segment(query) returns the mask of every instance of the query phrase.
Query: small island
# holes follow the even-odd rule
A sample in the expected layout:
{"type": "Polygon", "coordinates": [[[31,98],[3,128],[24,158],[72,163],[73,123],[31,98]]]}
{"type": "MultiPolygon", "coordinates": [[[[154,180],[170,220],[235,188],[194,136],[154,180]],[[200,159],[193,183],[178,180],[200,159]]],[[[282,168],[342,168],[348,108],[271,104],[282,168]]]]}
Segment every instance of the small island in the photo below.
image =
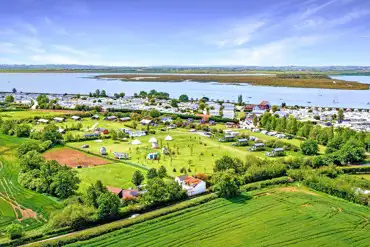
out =
{"type": "Polygon", "coordinates": [[[236,84],[247,83],[251,85],[260,86],[288,87],[311,88],[333,89],[350,90],[369,90],[369,85],[367,84],[351,81],[339,80],[333,79],[324,74],[288,74],[254,75],[234,75],[230,74],[220,75],[191,75],[183,74],[179,75],[169,74],[106,74],[92,77],[96,79],[115,79],[125,81],[134,81],[157,82],[182,82],[186,81],[207,82],[212,82],[236,84]]]}

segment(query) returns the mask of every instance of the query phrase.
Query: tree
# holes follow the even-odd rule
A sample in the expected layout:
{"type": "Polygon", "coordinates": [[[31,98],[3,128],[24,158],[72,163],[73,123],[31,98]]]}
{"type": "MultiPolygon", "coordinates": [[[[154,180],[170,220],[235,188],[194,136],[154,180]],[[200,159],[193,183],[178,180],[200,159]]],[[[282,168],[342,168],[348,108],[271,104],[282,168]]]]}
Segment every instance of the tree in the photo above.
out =
{"type": "Polygon", "coordinates": [[[149,115],[153,118],[156,118],[160,116],[161,116],[161,114],[158,110],[154,109],[152,109],[149,111],[149,115]]]}
{"type": "Polygon", "coordinates": [[[15,101],[13,100],[15,100],[13,95],[9,95],[7,96],[6,96],[4,101],[7,103],[11,103],[15,101]]]}
{"type": "Polygon", "coordinates": [[[141,185],[141,184],[144,180],[145,179],[143,174],[138,170],[136,170],[133,175],[132,180],[131,180],[134,185],[137,186],[141,185]]]}
{"type": "Polygon", "coordinates": [[[163,166],[161,166],[158,170],[158,176],[159,178],[163,178],[167,176],[167,171],[165,167],[163,166]]]}
{"type": "Polygon", "coordinates": [[[241,94],[239,95],[238,96],[238,102],[237,100],[238,104],[238,105],[242,105],[243,103],[243,98],[241,94]]]}
{"type": "Polygon", "coordinates": [[[237,158],[232,158],[228,156],[225,155],[220,159],[215,162],[214,171],[215,172],[220,172],[225,171],[229,169],[233,169],[236,173],[244,173],[246,169],[246,168],[241,160],[237,158]]]}
{"type": "Polygon", "coordinates": [[[100,97],[100,90],[98,89],[96,89],[95,93],[95,97],[100,97]]]}
{"type": "Polygon", "coordinates": [[[41,164],[45,162],[45,160],[40,153],[39,154],[36,150],[32,150],[23,155],[19,160],[19,162],[23,171],[27,171],[40,168],[41,164]]]}
{"type": "Polygon", "coordinates": [[[1,133],[6,134],[6,135],[10,134],[12,129],[13,129],[15,124],[14,121],[10,120],[6,120],[2,122],[0,129],[1,133]]]}
{"type": "Polygon", "coordinates": [[[45,127],[42,133],[42,135],[41,139],[44,141],[50,140],[53,144],[57,144],[61,142],[63,139],[62,135],[59,131],[58,133],[58,128],[56,125],[52,124],[45,127]]]}
{"type": "Polygon", "coordinates": [[[158,176],[157,171],[155,168],[151,168],[147,173],[147,177],[148,179],[152,179],[158,176]]]}
{"type": "Polygon", "coordinates": [[[24,232],[24,229],[22,225],[15,223],[13,223],[6,227],[6,231],[9,236],[10,239],[16,239],[22,237],[24,232]]]}
{"type": "Polygon", "coordinates": [[[306,155],[316,155],[318,153],[319,149],[319,147],[317,141],[313,140],[308,140],[303,142],[302,142],[300,146],[303,154],[306,155]]]}
{"type": "Polygon", "coordinates": [[[365,159],[366,155],[365,156],[366,151],[363,144],[359,141],[355,139],[351,139],[345,143],[340,150],[340,152],[343,158],[343,161],[346,163],[357,163],[361,162],[365,159]]]}
{"type": "Polygon", "coordinates": [[[87,205],[90,205],[96,208],[98,208],[98,199],[101,194],[108,192],[107,188],[104,186],[100,180],[99,180],[94,184],[90,185],[86,190],[85,197],[85,201],[87,205]]]}
{"type": "Polygon", "coordinates": [[[38,152],[42,151],[40,149],[40,142],[38,141],[32,140],[28,140],[19,145],[17,149],[17,156],[20,158],[24,155],[30,151],[34,150],[34,151],[38,152]]]}
{"type": "Polygon", "coordinates": [[[278,106],[277,105],[273,105],[272,107],[272,111],[274,114],[277,110],[278,112],[278,106]]]}
{"type": "Polygon", "coordinates": [[[14,94],[18,92],[17,91],[16,88],[13,88],[12,90],[12,94],[13,92],[14,94]]]}
{"type": "Polygon", "coordinates": [[[344,119],[344,110],[343,109],[339,109],[337,113],[337,116],[338,122],[342,122],[344,119]]]}
{"type": "Polygon", "coordinates": [[[104,90],[102,90],[101,93],[101,97],[107,97],[106,91],[104,90]]]}
{"type": "Polygon", "coordinates": [[[253,124],[256,128],[258,124],[258,118],[255,114],[253,117],[253,124]]]}
{"type": "Polygon", "coordinates": [[[206,105],[204,102],[200,102],[198,106],[199,109],[203,111],[205,109],[206,105]]]}
{"type": "Polygon", "coordinates": [[[189,100],[188,96],[184,94],[182,94],[181,96],[180,94],[179,101],[182,102],[188,102],[189,100]]]}
{"type": "Polygon", "coordinates": [[[16,136],[19,137],[29,137],[31,132],[31,128],[30,125],[26,124],[19,124],[15,125],[14,131],[16,136]]]}
{"type": "Polygon", "coordinates": [[[234,171],[231,169],[224,172],[214,174],[214,179],[213,177],[214,183],[214,187],[213,185],[212,190],[218,193],[220,197],[231,198],[238,195],[240,192],[239,187],[239,183],[234,171]]]}
{"type": "Polygon", "coordinates": [[[104,220],[108,219],[115,218],[118,216],[120,204],[120,201],[117,195],[114,194],[109,192],[105,192],[107,193],[102,193],[99,197],[97,201],[98,205],[99,205],[97,210],[98,216],[98,218],[104,220]]]}
{"type": "Polygon", "coordinates": [[[63,167],[58,171],[58,173],[53,176],[53,181],[50,185],[50,189],[52,193],[53,194],[59,198],[65,199],[73,195],[78,188],[78,184],[80,183],[80,180],[77,175],[77,172],[74,170],[65,166],[61,166],[63,167]]]}
{"type": "Polygon", "coordinates": [[[170,107],[177,108],[178,107],[178,103],[176,99],[172,99],[170,105],[172,106],[170,107]]]}

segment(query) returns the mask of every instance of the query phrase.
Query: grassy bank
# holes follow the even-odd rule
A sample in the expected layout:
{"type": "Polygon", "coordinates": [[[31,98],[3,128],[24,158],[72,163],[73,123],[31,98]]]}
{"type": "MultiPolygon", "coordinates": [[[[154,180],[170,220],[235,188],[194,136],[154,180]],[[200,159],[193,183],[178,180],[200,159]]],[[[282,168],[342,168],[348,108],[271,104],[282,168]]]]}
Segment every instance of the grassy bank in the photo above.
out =
{"type": "Polygon", "coordinates": [[[143,75],[133,74],[111,74],[107,75],[101,75],[94,77],[100,79],[116,79],[128,81],[165,82],[182,82],[188,80],[192,81],[205,82],[234,83],[248,83],[252,85],[259,86],[293,87],[308,88],[342,89],[345,90],[368,90],[370,85],[360,83],[341,80],[334,80],[329,78],[325,78],[325,76],[308,76],[310,75],[302,76],[297,76],[300,78],[293,78],[273,75],[263,76],[245,76],[225,75],[221,76],[215,75],[160,75],[152,74],[154,75],[147,74],[143,75]]]}

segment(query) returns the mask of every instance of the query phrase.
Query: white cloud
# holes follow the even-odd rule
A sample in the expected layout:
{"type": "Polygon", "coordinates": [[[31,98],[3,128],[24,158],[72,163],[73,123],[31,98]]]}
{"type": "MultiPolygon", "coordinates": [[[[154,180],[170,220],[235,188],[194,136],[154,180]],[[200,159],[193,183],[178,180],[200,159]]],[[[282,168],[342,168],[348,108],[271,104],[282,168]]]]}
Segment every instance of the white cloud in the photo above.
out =
{"type": "Polygon", "coordinates": [[[50,17],[45,16],[44,19],[46,25],[54,32],[59,35],[70,35],[70,34],[65,28],[58,25],[49,18],[50,17]]]}
{"type": "Polygon", "coordinates": [[[72,47],[64,45],[53,45],[52,47],[59,52],[61,52],[70,53],[70,54],[79,56],[84,57],[97,57],[98,55],[92,53],[84,50],[72,48],[72,47]]]}
{"type": "Polygon", "coordinates": [[[220,47],[231,45],[232,46],[239,46],[244,44],[250,41],[252,35],[266,24],[266,21],[262,20],[257,21],[244,24],[239,24],[225,33],[224,38],[218,41],[217,41],[220,47]]]}
{"type": "Polygon", "coordinates": [[[299,36],[297,37],[292,37],[279,40],[262,45],[250,48],[238,49],[233,51],[228,58],[222,59],[217,63],[220,65],[270,65],[274,66],[285,65],[288,63],[289,55],[291,55],[298,49],[304,47],[312,45],[319,41],[321,38],[317,36],[299,36]]]}
{"type": "Polygon", "coordinates": [[[40,55],[33,55],[29,57],[32,62],[36,64],[84,64],[84,62],[79,60],[72,57],[59,54],[46,54],[40,55]]]}
{"type": "Polygon", "coordinates": [[[321,2],[323,1],[319,2],[322,4],[315,5],[309,7],[303,12],[299,14],[300,18],[300,19],[304,19],[309,17],[315,14],[332,4],[338,1],[339,0],[329,0],[331,1],[327,1],[323,3],[321,2]]]}
{"type": "Polygon", "coordinates": [[[16,46],[14,43],[4,42],[2,43],[0,43],[0,54],[16,54],[20,53],[20,51],[16,46]]]}

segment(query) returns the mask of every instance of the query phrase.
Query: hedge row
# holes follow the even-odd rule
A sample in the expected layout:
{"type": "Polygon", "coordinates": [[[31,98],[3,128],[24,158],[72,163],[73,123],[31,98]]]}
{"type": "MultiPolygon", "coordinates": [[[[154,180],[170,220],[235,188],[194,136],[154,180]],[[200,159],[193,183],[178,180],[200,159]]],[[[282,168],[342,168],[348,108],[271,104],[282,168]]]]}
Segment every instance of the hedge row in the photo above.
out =
{"type": "Polygon", "coordinates": [[[370,173],[370,166],[359,166],[357,167],[342,167],[341,170],[346,174],[365,174],[370,173]]]}
{"type": "Polygon", "coordinates": [[[291,178],[287,176],[282,176],[284,177],[280,177],[262,181],[253,183],[247,184],[241,187],[241,191],[244,192],[246,192],[264,188],[268,186],[273,185],[283,184],[292,183],[294,180],[291,178]]]}
{"type": "Polygon", "coordinates": [[[125,219],[102,225],[92,228],[62,236],[54,239],[46,240],[42,242],[38,242],[32,243],[26,246],[32,247],[39,246],[49,247],[54,246],[62,246],[80,241],[84,241],[107,233],[139,223],[172,213],[181,210],[203,204],[217,198],[217,194],[209,194],[204,196],[199,197],[189,200],[167,207],[163,208],[144,214],[132,219],[125,219]]]}

